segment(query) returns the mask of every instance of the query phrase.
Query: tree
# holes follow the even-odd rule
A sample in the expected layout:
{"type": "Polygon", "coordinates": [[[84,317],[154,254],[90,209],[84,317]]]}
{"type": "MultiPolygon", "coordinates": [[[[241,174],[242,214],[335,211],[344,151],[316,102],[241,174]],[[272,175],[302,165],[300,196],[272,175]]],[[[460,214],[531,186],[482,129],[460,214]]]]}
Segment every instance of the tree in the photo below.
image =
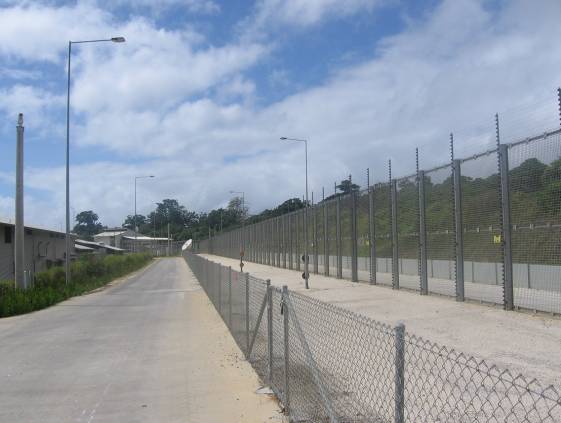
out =
{"type": "Polygon", "coordinates": [[[82,238],[89,240],[93,240],[93,235],[94,235],[102,231],[104,227],[101,223],[97,214],[91,210],[83,211],[76,215],[75,220],[76,218],[77,224],[73,227],[73,232],[77,234],[82,238]]]}
{"type": "Polygon", "coordinates": [[[248,207],[243,204],[243,200],[242,197],[235,196],[237,197],[234,197],[229,201],[227,209],[233,212],[238,217],[240,221],[245,220],[247,219],[248,213],[248,207]]]}
{"type": "Polygon", "coordinates": [[[336,186],[337,190],[341,191],[341,193],[346,194],[352,192],[350,191],[355,191],[359,189],[359,185],[352,183],[350,179],[344,179],[346,180],[342,180],[340,184],[336,186]]]}
{"type": "Polygon", "coordinates": [[[137,213],[136,218],[136,220],[134,215],[128,215],[125,220],[122,226],[130,230],[136,230],[135,227],[136,226],[139,228],[146,223],[146,217],[142,215],[138,214],[137,213]]]}

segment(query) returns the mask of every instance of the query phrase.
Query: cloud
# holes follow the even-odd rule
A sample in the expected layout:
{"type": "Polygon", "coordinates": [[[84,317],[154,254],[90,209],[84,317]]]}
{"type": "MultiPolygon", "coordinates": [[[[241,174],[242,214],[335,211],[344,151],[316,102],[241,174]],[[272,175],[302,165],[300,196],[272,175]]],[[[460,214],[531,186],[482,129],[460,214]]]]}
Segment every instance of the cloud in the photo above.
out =
{"type": "MultiPolygon", "coordinates": [[[[554,90],[561,82],[558,70],[561,64],[561,28],[556,22],[561,6],[556,0],[542,1],[538,9],[521,0],[501,3],[492,9],[484,2],[453,0],[444,1],[421,19],[411,20],[402,33],[379,41],[374,55],[329,75],[326,79],[264,107],[254,100],[260,85],[249,76],[254,67],[278,53],[265,44],[235,39],[223,46],[212,46],[192,32],[164,30],[139,17],[115,26],[129,38],[128,44],[77,52],[73,104],[78,114],[72,138],[79,144],[115,153],[112,162],[97,161],[72,167],[72,203],[76,210],[94,209],[106,224],[119,224],[132,209],[132,183],[134,174],[154,173],[157,178],[140,186],[139,210],[145,214],[151,203],[167,197],[180,199],[191,210],[206,210],[228,202],[228,190],[244,190],[253,213],[304,192],[304,158],[301,144],[280,143],[280,135],[309,138],[310,186],[317,193],[353,172],[353,180],[364,186],[366,166],[371,168],[372,180],[386,180],[388,157],[393,159],[395,176],[414,173],[415,147],[421,148],[421,166],[427,168],[448,161],[448,132],[455,131],[458,156],[472,154],[493,144],[493,114],[500,111],[503,141],[559,126],[554,90]]],[[[26,182],[50,199],[51,222],[64,213],[63,168],[34,168],[26,182]]],[[[359,1],[346,12],[329,12],[338,8],[327,1],[324,11],[302,20],[312,23],[365,6],[359,1]]],[[[286,74],[270,77],[283,81],[286,74]]],[[[113,22],[109,16],[99,22],[113,22]]]]}
{"type": "Polygon", "coordinates": [[[126,6],[136,10],[146,8],[156,13],[166,11],[167,9],[175,7],[184,9],[191,13],[204,14],[214,14],[220,12],[220,6],[215,1],[209,0],[160,0],[156,1],[152,0],[113,0],[102,3],[110,7],[121,6],[126,6]]]}
{"type": "Polygon", "coordinates": [[[258,0],[256,3],[254,13],[244,24],[244,26],[249,26],[251,32],[260,31],[266,31],[286,26],[295,27],[305,27],[315,25],[327,19],[338,19],[347,17],[355,14],[359,12],[371,12],[376,8],[387,2],[380,0],[258,0]]]}
{"type": "Polygon", "coordinates": [[[65,102],[65,96],[56,95],[46,90],[28,85],[22,85],[18,84],[6,89],[0,89],[0,112],[8,118],[4,120],[4,126],[8,126],[13,128],[17,121],[17,117],[19,113],[24,113],[24,123],[27,129],[35,133],[35,137],[40,133],[45,134],[54,127],[50,122],[51,112],[53,108],[59,108],[63,106],[65,102]]]}

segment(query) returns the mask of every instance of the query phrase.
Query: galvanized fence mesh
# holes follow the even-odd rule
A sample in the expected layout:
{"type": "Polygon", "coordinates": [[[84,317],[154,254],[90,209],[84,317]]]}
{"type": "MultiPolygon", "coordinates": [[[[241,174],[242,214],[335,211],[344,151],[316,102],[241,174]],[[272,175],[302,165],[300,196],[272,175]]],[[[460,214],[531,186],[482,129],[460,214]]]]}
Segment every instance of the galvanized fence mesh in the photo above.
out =
{"type": "Polygon", "coordinates": [[[532,142],[521,143],[510,147],[508,152],[512,231],[512,253],[514,284],[514,304],[519,307],[557,313],[561,312],[561,134],[550,137],[545,137],[532,142]]]}
{"type": "Polygon", "coordinates": [[[307,247],[310,273],[320,273],[324,275],[418,291],[422,294],[439,294],[454,297],[459,301],[470,300],[500,305],[509,310],[520,308],[561,314],[561,130],[555,130],[523,140],[500,145],[488,151],[425,171],[419,170],[417,175],[374,184],[366,190],[340,193],[311,207],[304,209],[215,236],[195,244],[198,251],[238,258],[245,244],[245,260],[302,271],[304,267],[303,257],[307,247]]]}
{"type": "Polygon", "coordinates": [[[398,268],[400,283],[400,287],[404,287],[413,290],[420,290],[419,248],[419,211],[418,188],[416,177],[416,176],[399,179],[396,184],[397,194],[397,227],[398,255],[398,268]]]}
{"type": "Polygon", "coordinates": [[[561,395],[557,389],[497,367],[476,358],[407,333],[403,325],[391,327],[355,313],[301,294],[271,286],[269,282],[224,267],[189,252],[184,252],[185,259],[232,334],[241,350],[260,376],[273,390],[294,422],[464,422],[561,422],[561,395]]]}
{"type": "Polygon", "coordinates": [[[484,155],[463,161],[461,165],[461,184],[462,206],[465,285],[465,296],[470,299],[497,304],[503,304],[504,295],[503,286],[502,234],[500,180],[498,172],[498,156],[497,151],[493,150],[484,155]]]}
{"type": "Polygon", "coordinates": [[[455,280],[456,276],[455,257],[455,230],[452,165],[425,172],[424,181],[426,219],[427,265],[428,291],[432,293],[450,296],[455,296],[455,280]]]}

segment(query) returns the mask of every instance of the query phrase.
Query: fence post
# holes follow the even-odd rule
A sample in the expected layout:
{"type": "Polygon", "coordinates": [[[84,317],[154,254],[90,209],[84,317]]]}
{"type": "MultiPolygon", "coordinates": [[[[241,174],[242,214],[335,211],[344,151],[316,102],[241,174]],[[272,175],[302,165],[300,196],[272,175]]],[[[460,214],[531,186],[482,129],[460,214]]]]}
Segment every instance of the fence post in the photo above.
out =
{"type": "Polygon", "coordinates": [[[375,194],[374,187],[370,187],[368,195],[369,195],[368,227],[369,235],[370,266],[370,284],[376,284],[377,262],[376,252],[375,229],[375,194]]]}
{"type": "Polygon", "coordinates": [[[282,262],[282,232],[281,221],[281,217],[277,217],[276,220],[276,224],[277,246],[277,267],[282,267],[281,260],[282,262]]]}
{"type": "Polygon", "coordinates": [[[340,196],[336,196],[336,250],[337,258],[336,262],[337,266],[337,278],[340,279],[342,278],[342,248],[341,231],[340,200],[340,196]]]}
{"type": "Polygon", "coordinates": [[[217,265],[218,271],[218,311],[221,316],[222,316],[221,311],[221,306],[222,286],[222,265],[220,264],[217,265]]]}
{"type": "Polygon", "coordinates": [[[358,245],[357,234],[358,230],[357,225],[357,208],[358,194],[356,190],[352,190],[350,197],[351,203],[351,280],[354,282],[358,282],[358,245]]]}
{"type": "Polygon", "coordinates": [[[301,262],[300,253],[301,250],[300,245],[300,214],[301,213],[297,212],[295,214],[296,222],[295,226],[296,230],[295,248],[296,256],[296,270],[301,270],[300,260],[301,262]]]}
{"type": "Polygon", "coordinates": [[[405,327],[402,322],[395,327],[395,358],[394,362],[395,366],[395,373],[394,377],[395,387],[395,410],[394,423],[404,423],[404,407],[405,403],[404,399],[405,377],[405,327]]]}
{"type": "Polygon", "coordinates": [[[273,314],[272,289],[270,279],[266,279],[267,289],[267,331],[268,353],[268,380],[271,387],[273,383],[273,365],[274,367],[273,358],[273,314]]]}
{"type": "Polygon", "coordinates": [[[281,218],[282,243],[282,265],[286,270],[287,264],[287,259],[286,255],[287,251],[286,244],[287,240],[286,233],[286,215],[283,215],[281,218]]]}
{"type": "Polygon", "coordinates": [[[329,232],[328,211],[328,207],[326,202],[324,200],[323,204],[324,226],[324,275],[329,277],[330,268],[329,270],[330,265],[329,248],[329,232]]]}
{"type": "Polygon", "coordinates": [[[250,337],[249,330],[249,273],[245,273],[245,306],[246,304],[245,311],[245,322],[246,342],[246,357],[249,352],[250,337]]]}
{"type": "Polygon", "coordinates": [[[453,173],[454,195],[454,208],[456,255],[456,301],[465,301],[464,276],[464,257],[463,228],[462,205],[461,174],[461,161],[456,158],[453,162],[453,173]]]}
{"type": "Polygon", "coordinates": [[[232,269],[230,265],[228,268],[228,318],[230,330],[232,327],[232,269]]]}
{"type": "Polygon", "coordinates": [[[319,273],[319,266],[318,262],[319,252],[318,240],[317,217],[317,205],[312,207],[313,219],[313,242],[314,264],[314,273],[317,274],[319,273]]]}
{"type": "Polygon", "coordinates": [[[500,178],[502,217],[502,236],[504,276],[504,306],[505,310],[514,310],[513,274],[512,253],[511,213],[510,212],[509,171],[508,150],[508,145],[501,144],[498,149],[499,155],[500,178]]]}
{"type": "Polygon", "coordinates": [[[399,259],[398,236],[397,209],[397,182],[394,178],[390,183],[391,199],[391,215],[392,237],[392,283],[393,289],[399,289],[400,285],[399,276],[399,259]]]}
{"type": "Polygon", "coordinates": [[[419,245],[420,275],[420,284],[421,282],[420,291],[421,295],[427,295],[428,293],[427,257],[426,223],[426,208],[425,185],[425,172],[421,170],[418,175],[418,184],[419,206],[419,245]]]}
{"type": "Polygon", "coordinates": [[[285,402],[284,406],[286,411],[289,416],[290,414],[290,403],[289,380],[289,314],[288,316],[289,310],[287,303],[288,289],[285,284],[282,288],[282,306],[281,310],[283,314],[284,338],[284,386],[285,402]]]}
{"type": "Polygon", "coordinates": [[[293,230],[292,232],[293,226],[293,224],[292,213],[288,214],[288,241],[289,245],[288,250],[289,255],[288,258],[289,269],[293,270],[293,230]]]}

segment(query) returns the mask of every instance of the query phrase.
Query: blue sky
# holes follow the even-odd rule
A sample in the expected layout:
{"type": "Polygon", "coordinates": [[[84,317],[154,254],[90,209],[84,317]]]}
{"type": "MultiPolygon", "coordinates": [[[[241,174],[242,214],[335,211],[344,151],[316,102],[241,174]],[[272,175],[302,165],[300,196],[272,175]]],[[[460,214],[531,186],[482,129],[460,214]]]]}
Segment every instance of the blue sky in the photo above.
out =
{"type": "Polygon", "coordinates": [[[126,36],[126,44],[76,45],[72,57],[72,208],[77,211],[95,209],[104,224],[117,225],[133,210],[133,176],[153,173],[158,177],[139,183],[139,211],[146,214],[162,198],[177,198],[191,210],[202,211],[226,204],[231,190],[245,190],[252,213],[303,193],[303,152],[300,144],[281,144],[279,136],[304,137],[310,139],[310,183],[316,193],[351,174],[363,186],[367,166],[376,181],[385,177],[388,157],[394,162],[394,174],[405,175],[414,172],[414,147],[420,147],[422,167],[426,168],[446,162],[448,133],[455,131],[458,154],[469,154],[487,147],[492,140],[494,112],[500,112],[505,141],[558,126],[555,91],[561,83],[560,3],[555,0],[524,1],[444,0],[277,0],[233,1],[197,0],[0,1],[0,216],[13,217],[15,134],[16,113],[24,112],[26,125],[26,219],[31,222],[58,228],[64,217],[64,161],[67,40],[126,36]]]}

